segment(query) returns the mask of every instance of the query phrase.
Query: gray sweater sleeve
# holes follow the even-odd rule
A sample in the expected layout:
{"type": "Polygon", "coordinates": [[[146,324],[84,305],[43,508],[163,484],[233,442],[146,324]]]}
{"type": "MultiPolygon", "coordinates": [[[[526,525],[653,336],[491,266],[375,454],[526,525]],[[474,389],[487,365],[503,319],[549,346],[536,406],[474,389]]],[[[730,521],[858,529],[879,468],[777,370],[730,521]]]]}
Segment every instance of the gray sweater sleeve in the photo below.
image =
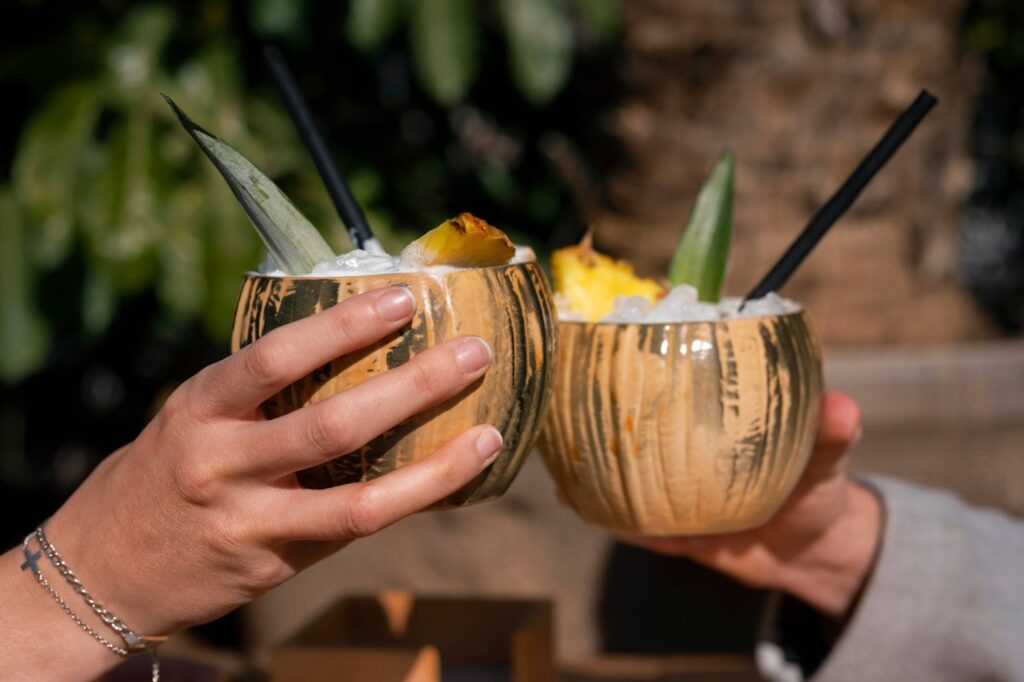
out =
{"type": "MultiPolygon", "coordinates": [[[[967,681],[1024,680],[1024,523],[1002,513],[969,506],[951,495],[884,478],[870,478],[865,481],[877,490],[885,507],[885,529],[877,561],[853,614],[810,679],[816,682],[845,682],[851,680],[967,681]]],[[[778,621],[781,600],[775,600],[768,610],[766,628],[756,652],[760,669],[768,680],[803,680],[801,665],[785,659],[787,632],[778,621]]]]}

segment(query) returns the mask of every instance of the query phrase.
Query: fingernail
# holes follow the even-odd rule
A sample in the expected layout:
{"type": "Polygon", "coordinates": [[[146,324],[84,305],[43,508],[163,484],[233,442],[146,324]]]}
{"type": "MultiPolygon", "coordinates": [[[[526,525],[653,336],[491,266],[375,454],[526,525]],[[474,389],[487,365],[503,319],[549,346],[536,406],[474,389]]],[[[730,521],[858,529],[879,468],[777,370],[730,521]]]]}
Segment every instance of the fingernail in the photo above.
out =
{"type": "Polygon", "coordinates": [[[851,441],[851,448],[859,443],[863,436],[863,427],[859,426],[853,437],[851,441]]]}
{"type": "Polygon", "coordinates": [[[490,346],[482,339],[475,337],[471,337],[462,342],[456,351],[456,359],[459,366],[464,372],[469,373],[475,372],[487,366],[491,362],[492,352],[490,346]]]}
{"type": "Polygon", "coordinates": [[[499,431],[493,427],[489,427],[483,431],[476,441],[476,449],[478,453],[484,460],[484,466],[490,465],[499,454],[503,443],[503,438],[499,431]]]}
{"type": "Polygon", "coordinates": [[[416,310],[416,302],[412,294],[405,288],[398,287],[390,290],[379,297],[376,304],[378,310],[383,317],[390,321],[399,321],[407,318],[416,310]]]}

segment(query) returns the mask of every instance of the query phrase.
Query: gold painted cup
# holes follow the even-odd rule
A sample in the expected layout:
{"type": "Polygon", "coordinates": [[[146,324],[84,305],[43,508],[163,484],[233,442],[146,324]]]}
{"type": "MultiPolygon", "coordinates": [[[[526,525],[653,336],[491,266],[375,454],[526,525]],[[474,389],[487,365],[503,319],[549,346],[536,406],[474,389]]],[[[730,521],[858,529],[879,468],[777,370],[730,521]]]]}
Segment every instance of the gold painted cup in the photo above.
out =
{"type": "Polygon", "coordinates": [[[705,322],[642,324],[559,322],[558,360],[552,401],[538,445],[564,499],[584,520],[617,532],[648,535],[688,535],[722,533],[757,527],[769,519],[787,498],[803,472],[816,435],[822,388],[821,348],[807,315],[803,311],[780,315],[705,322]]]}
{"type": "Polygon", "coordinates": [[[416,314],[409,326],[369,349],[337,359],[277,394],[262,406],[269,419],[328,398],[404,362],[439,342],[462,335],[477,335],[489,341],[495,354],[489,372],[458,396],[408,420],[359,449],[297,475],[304,487],[323,488],[377,477],[426,456],[468,428],[483,422],[499,428],[505,441],[500,455],[485,472],[435,507],[461,506],[501,495],[514,479],[530,450],[548,402],[553,376],[551,365],[555,357],[555,327],[552,299],[544,277],[537,263],[529,262],[502,266],[454,270],[445,274],[405,273],[341,277],[281,277],[247,274],[236,307],[231,350],[236,351],[277,327],[329,307],[351,296],[385,286],[406,286],[419,301],[416,314]]]}

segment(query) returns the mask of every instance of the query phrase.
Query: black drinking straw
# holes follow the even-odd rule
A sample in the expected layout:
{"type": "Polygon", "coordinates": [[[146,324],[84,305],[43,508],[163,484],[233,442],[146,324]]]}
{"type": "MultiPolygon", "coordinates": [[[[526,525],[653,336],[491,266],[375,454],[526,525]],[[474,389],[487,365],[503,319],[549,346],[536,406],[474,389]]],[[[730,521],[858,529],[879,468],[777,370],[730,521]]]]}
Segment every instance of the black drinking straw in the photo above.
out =
{"type": "Polygon", "coordinates": [[[358,248],[383,254],[383,249],[372,233],[362,210],[353,197],[337,165],[329,152],[323,136],[314,121],[307,105],[280,51],[276,47],[269,46],[264,49],[264,54],[275,82],[296,126],[310,153],[336,209],[347,229],[353,244],[358,248]]]}
{"type": "Polygon", "coordinates": [[[744,300],[744,304],[749,300],[759,298],[779,289],[787,280],[819,241],[832,226],[847,210],[874,176],[892,156],[936,103],[937,99],[926,90],[922,90],[914,101],[894,122],[879,141],[832,197],[820,208],[797,238],[776,264],[744,300]]]}

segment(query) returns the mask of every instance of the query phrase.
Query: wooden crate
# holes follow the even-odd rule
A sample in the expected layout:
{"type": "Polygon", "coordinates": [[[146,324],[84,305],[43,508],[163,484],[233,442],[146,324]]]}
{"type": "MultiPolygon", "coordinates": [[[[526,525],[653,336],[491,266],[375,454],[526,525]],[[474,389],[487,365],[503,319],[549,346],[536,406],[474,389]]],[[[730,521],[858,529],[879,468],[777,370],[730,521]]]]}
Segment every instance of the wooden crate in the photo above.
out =
{"type": "Polygon", "coordinates": [[[391,648],[383,649],[295,646],[280,650],[273,655],[270,674],[272,682],[336,682],[340,680],[387,682],[440,682],[441,676],[440,656],[436,648],[428,646],[417,649],[405,649],[391,648]]]}
{"type": "Polygon", "coordinates": [[[552,608],[550,602],[529,600],[414,597],[408,592],[388,591],[375,596],[344,597],[313,620],[271,656],[272,682],[312,679],[302,676],[302,671],[313,671],[324,680],[344,679],[348,682],[395,680],[405,682],[430,682],[443,672],[445,680],[500,680],[514,682],[554,682],[558,679],[553,655],[552,608]],[[358,669],[350,664],[356,656],[364,666],[358,669]],[[430,663],[432,655],[439,666],[430,663]]]}

